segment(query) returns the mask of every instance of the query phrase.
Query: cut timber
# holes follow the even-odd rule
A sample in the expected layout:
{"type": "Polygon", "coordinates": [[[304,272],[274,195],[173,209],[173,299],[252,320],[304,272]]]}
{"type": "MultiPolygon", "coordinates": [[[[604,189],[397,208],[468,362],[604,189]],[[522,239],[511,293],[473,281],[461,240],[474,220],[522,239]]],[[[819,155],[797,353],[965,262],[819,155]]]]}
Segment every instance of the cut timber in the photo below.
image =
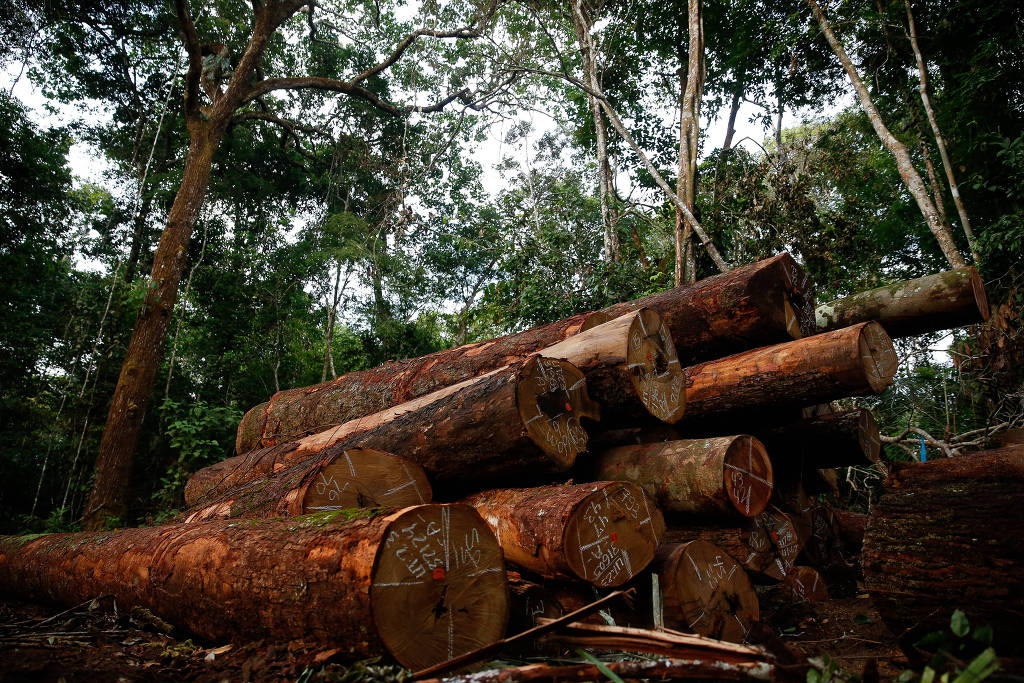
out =
{"type": "Polygon", "coordinates": [[[417,358],[390,362],[376,368],[345,374],[331,381],[309,387],[284,390],[275,394],[269,402],[250,409],[240,422],[235,448],[240,455],[260,446],[270,446],[326,430],[330,427],[371,415],[517,362],[579,332],[589,314],[582,314],[564,320],[492,340],[466,345],[417,358]],[[256,441],[251,435],[260,435],[256,441]]]}
{"type": "Polygon", "coordinates": [[[705,516],[740,515],[752,517],[764,510],[772,493],[772,466],[763,446],[756,438],[747,435],[675,441],[613,448],[596,459],[595,479],[629,481],[640,485],[663,510],[696,514],[705,516]]]}
{"type": "Polygon", "coordinates": [[[928,332],[933,332],[983,322],[989,318],[989,305],[982,281],[975,267],[970,266],[884,286],[821,305],[816,310],[816,327],[822,331],[832,330],[871,320],[881,323],[891,337],[900,338],[928,332]]]}
{"type": "Polygon", "coordinates": [[[752,350],[687,368],[687,411],[685,419],[688,425],[705,417],[799,406],[849,396],[882,392],[889,383],[897,370],[897,359],[891,340],[878,323],[870,322],[766,348],[752,350]]]}
{"type": "MultiPolygon", "coordinates": [[[[509,633],[520,633],[536,626],[539,619],[556,619],[585,606],[599,597],[593,586],[579,582],[555,581],[540,579],[532,580],[513,570],[507,570],[510,601],[510,614],[509,633]]],[[[592,615],[586,619],[591,620],[598,618],[592,615]]],[[[532,641],[528,645],[536,645],[537,641],[532,641]]]]}
{"type": "Polygon", "coordinates": [[[35,537],[3,537],[0,541],[0,591],[73,605],[107,593],[114,595],[121,610],[138,605],[205,638],[222,642],[234,638],[314,639],[337,644],[360,657],[391,653],[404,667],[415,668],[432,665],[502,638],[508,606],[502,553],[489,529],[474,511],[466,506],[433,504],[346,522],[334,521],[339,513],[326,513],[290,520],[252,520],[244,524],[220,520],[193,524],[35,537]]]}
{"type": "Polygon", "coordinates": [[[1024,524],[1024,447],[1014,447],[919,463],[894,464],[883,495],[874,504],[865,534],[862,561],[866,586],[882,618],[896,634],[917,625],[926,632],[948,626],[953,609],[963,609],[973,625],[992,623],[997,639],[1024,633],[1024,544],[1020,541],[1024,524]]]}
{"type": "Polygon", "coordinates": [[[586,484],[486,491],[469,496],[463,502],[475,507],[491,528],[503,549],[507,560],[545,577],[579,579],[600,587],[612,587],[622,585],[647,566],[663,536],[664,522],[659,510],[649,502],[639,486],[621,482],[597,482],[586,484]]]}
{"type": "Polygon", "coordinates": [[[205,505],[188,513],[183,521],[192,522],[215,518],[244,517],[248,518],[292,516],[335,510],[376,507],[402,508],[431,502],[432,491],[423,468],[410,461],[376,449],[352,448],[314,459],[308,463],[301,463],[274,474],[267,479],[254,481],[231,491],[222,499],[205,505]]]}
{"type": "Polygon", "coordinates": [[[798,602],[821,602],[829,599],[828,588],[826,582],[814,568],[807,566],[795,566],[787,575],[781,584],[782,591],[792,600],[798,602]]]}
{"type": "Polygon", "coordinates": [[[685,408],[685,379],[670,335],[657,313],[648,309],[640,309],[591,328],[541,351],[545,357],[565,359],[585,373],[589,395],[606,408],[606,415],[614,415],[619,421],[635,419],[648,413],[665,422],[674,423],[682,416],[685,408]]]}
{"type": "Polygon", "coordinates": [[[712,652],[702,658],[659,658],[655,660],[628,660],[603,662],[601,667],[591,663],[554,665],[541,663],[505,668],[484,670],[445,678],[421,679],[419,683],[563,683],[567,681],[601,681],[606,679],[608,670],[623,680],[678,681],[705,680],[728,681],[776,681],[775,666],[767,661],[752,661],[748,663],[726,663],[719,660],[712,652]]]}
{"type": "Polygon", "coordinates": [[[759,620],[759,606],[756,593],[747,575],[738,562],[722,549],[707,541],[697,540],[684,544],[663,544],[659,549],[651,569],[658,574],[662,597],[664,626],[732,642],[744,642],[752,624],[759,620]]]}
{"type": "Polygon", "coordinates": [[[414,359],[394,361],[377,368],[347,374],[323,384],[277,392],[270,401],[248,411],[239,427],[235,448],[239,455],[259,446],[277,444],[395,406],[538,353],[545,355],[544,349],[589,328],[646,307],[661,316],[683,365],[745,349],[814,334],[814,305],[809,279],[804,271],[787,253],[686,286],[488,341],[466,345],[414,359]]]}
{"type": "Polygon", "coordinates": [[[681,362],[689,364],[739,351],[815,334],[814,301],[809,277],[790,255],[786,253],[710,277],[695,283],[606,308],[602,312],[615,316],[644,307],[650,308],[660,314],[665,325],[669,328],[681,362]]]}
{"type": "Polygon", "coordinates": [[[277,393],[269,402],[250,410],[240,423],[235,448],[242,454],[258,444],[269,445],[288,440],[285,435],[303,435],[321,431],[333,425],[357,420],[410,401],[424,400],[447,388],[464,386],[475,377],[523,360],[536,351],[545,357],[567,360],[586,374],[594,399],[627,415],[651,414],[670,423],[679,419],[685,407],[684,380],[670,334],[654,311],[641,308],[578,333],[578,325],[552,328],[558,331],[547,344],[537,349],[537,335],[507,337],[468,349],[464,347],[443,353],[454,357],[446,359],[436,355],[386,365],[381,368],[344,375],[329,383],[277,393]],[[574,334],[564,341],[558,342],[570,329],[574,334]]]}
{"type": "Polygon", "coordinates": [[[840,510],[834,510],[840,538],[845,549],[852,554],[860,554],[862,547],[869,515],[852,511],[840,510]]]}
{"type": "Polygon", "coordinates": [[[355,447],[380,449],[411,460],[424,468],[437,494],[438,489],[463,491],[481,483],[511,477],[518,479],[568,469],[578,453],[586,449],[587,437],[579,419],[599,417],[599,407],[588,398],[584,376],[567,361],[535,357],[473,380],[454,390],[449,388],[383,412],[293,442],[261,449],[228,459],[195,473],[186,486],[186,502],[191,506],[212,504],[235,488],[300,463],[312,464],[314,458],[330,457],[355,447]]]}
{"type": "Polygon", "coordinates": [[[791,423],[757,433],[759,437],[772,456],[777,469],[786,469],[779,464],[785,463],[790,468],[807,465],[816,469],[868,465],[878,462],[881,448],[881,440],[876,421],[870,411],[865,409],[855,409],[836,413],[823,415],[791,423]]]}

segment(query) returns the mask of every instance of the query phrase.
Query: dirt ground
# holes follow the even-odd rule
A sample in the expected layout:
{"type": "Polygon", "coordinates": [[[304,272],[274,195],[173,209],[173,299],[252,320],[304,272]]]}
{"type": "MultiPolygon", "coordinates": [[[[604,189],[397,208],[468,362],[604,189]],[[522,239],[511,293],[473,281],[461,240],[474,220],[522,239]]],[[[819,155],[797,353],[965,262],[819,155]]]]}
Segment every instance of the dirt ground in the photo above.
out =
{"type": "MultiPolygon", "coordinates": [[[[9,600],[0,602],[0,680],[5,681],[298,681],[402,681],[407,675],[396,665],[374,661],[351,664],[340,650],[313,643],[260,641],[242,644],[200,642],[178,632],[145,610],[123,611],[109,597],[69,610],[9,600]]],[[[788,646],[808,656],[828,655],[845,671],[872,680],[892,680],[909,666],[890,632],[881,623],[866,594],[814,603],[793,604],[768,591],[762,597],[762,615],[788,646]]]]}

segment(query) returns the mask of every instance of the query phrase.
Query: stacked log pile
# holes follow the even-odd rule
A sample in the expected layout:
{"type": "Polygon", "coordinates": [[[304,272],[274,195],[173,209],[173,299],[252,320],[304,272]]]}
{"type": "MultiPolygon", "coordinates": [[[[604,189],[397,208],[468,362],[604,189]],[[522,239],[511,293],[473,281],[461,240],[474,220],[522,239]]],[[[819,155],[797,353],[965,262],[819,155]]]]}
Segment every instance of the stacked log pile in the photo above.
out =
{"type": "MultiPolygon", "coordinates": [[[[53,600],[76,603],[92,594],[112,593],[206,637],[310,637],[345,645],[354,655],[389,653],[404,666],[422,670],[501,639],[509,619],[519,631],[576,610],[616,587],[631,587],[637,597],[628,604],[615,604],[558,642],[597,636],[621,646],[681,637],[648,638],[634,628],[664,628],[741,643],[760,630],[756,584],[776,584],[796,601],[827,596],[828,571],[848,554],[850,530],[863,520],[843,517],[808,496],[832,468],[876,463],[882,443],[870,412],[858,409],[803,416],[807,406],[883,391],[896,372],[896,357],[885,322],[899,319],[900,330],[971,319],[963,292],[975,282],[961,273],[886,293],[876,306],[840,306],[843,324],[816,322],[809,280],[792,258],[784,254],[697,283],[511,335],[340,377],[320,385],[280,392],[247,413],[238,428],[237,455],[195,473],[185,489],[189,509],[165,527],[0,541],[0,588],[53,600]],[[905,299],[939,282],[918,320],[905,299]],[[600,625],[609,620],[626,626],[613,634],[600,625]],[[959,312],[942,313],[942,300],[959,312]]],[[[979,312],[985,295],[971,288],[979,312]]]]}

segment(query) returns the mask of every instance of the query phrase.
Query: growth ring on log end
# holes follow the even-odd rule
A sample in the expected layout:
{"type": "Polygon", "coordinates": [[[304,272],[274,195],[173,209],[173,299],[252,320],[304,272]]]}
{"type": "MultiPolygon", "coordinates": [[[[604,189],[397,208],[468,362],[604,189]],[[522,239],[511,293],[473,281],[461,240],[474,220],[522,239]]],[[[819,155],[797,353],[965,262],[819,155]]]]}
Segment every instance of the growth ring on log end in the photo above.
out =
{"type": "Polygon", "coordinates": [[[892,341],[881,324],[874,322],[869,322],[863,326],[858,341],[859,350],[864,368],[865,375],[873,391],[880,393],[889,385],[898,368],[898,361],[892,341]]]}
{"type": "Polygon", "coordinates": [[[522,367],[516,389],[518,409],[527,433],[533,442],[556,460],[561,469],[566,469],[574,463],[577,454],[586,450],[588,437],[579,420],[584,417],[597,420],[600,416],[600,407],[587,395],[586,382],[581,371],[567,361],[538,356],[534,356],[522,367]]]}
{"type": "Polygon", "coordinates": [[[371,507],[403,508],[430,502],[432,497],[430,484],[422,467],[406,459],[376,449],[366,448],[351,448],[343,451],[319,467],[302,489],[301,510],[292,514],[303,514],[321,511],[371,507]]]}
{"type": "Polygon", "coordinates": [[[627,364],[636,393],[650,413],[661,420],[671,424],[677,422],[685,411],[685,377],[668,327],[663,325],[661,316],[652,310],[644,308],[637,312],[630,327],[628,337],[627,364]]]}
{"type": "Polygon", "coordinates": [[[667,627],[732,642],[744,642],[752,623],[759,621],[759,605],[756,592],[748,576],[739,563],[715,544],[702,540],[695,540],[684,544],[666,544],[660,547],[656,561],[662,595],[664,623],[667,627]]]}
{"type": "Polygon", "coordinates": [[[473,509],[463,504],[422,506],[412,508],[391,523],[375,559],[370,589],[374,625],[388,650],[405,668],[417,670],[440,663],[503,638],[508,618],[508,595],[502,550],[487,525],[473,509]]]}

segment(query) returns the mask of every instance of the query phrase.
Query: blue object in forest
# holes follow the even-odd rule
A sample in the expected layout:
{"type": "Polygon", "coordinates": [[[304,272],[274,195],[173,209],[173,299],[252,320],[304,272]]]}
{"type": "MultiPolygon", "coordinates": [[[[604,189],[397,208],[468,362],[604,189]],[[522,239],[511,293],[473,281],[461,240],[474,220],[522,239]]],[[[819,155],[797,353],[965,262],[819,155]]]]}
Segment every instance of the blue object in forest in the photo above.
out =
{"type": "Polygon", "coordinates": [[[925,462],[927,461],[925,441],[923,437],[919,435],[920,449],[920,461],[925,462]]]}

